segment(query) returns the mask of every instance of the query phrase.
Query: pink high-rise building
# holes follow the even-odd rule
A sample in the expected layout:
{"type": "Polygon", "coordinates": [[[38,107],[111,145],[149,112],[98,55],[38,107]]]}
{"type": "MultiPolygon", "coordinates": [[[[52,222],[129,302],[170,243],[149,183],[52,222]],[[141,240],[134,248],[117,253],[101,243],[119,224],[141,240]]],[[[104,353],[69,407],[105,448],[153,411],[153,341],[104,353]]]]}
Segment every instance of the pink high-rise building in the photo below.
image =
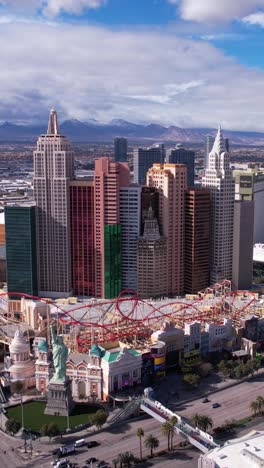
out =
{"type": "Polygon", "coordinates": [[[95,161],[94,185],[95,189],[95,297],[113,298],[117,296],[121,290],[121,230],[119,212],[119,192],[120,188],[129,186],[130,180],[130,175],[128,165],[124,163],[113,162],[106,156],[95,161]]]}
{"type": "Polygon", "coordinates": [[[167,261],[168,291],[168,295],[182,295],[184,291],[184,233],[185,191],[187,188],[187,167],[183,164],[170,164],[155,164],[147,171],[147,185],[157,188],[160,192],[159,201],[159,218],[162,234],[167,240],[167,261]]]}

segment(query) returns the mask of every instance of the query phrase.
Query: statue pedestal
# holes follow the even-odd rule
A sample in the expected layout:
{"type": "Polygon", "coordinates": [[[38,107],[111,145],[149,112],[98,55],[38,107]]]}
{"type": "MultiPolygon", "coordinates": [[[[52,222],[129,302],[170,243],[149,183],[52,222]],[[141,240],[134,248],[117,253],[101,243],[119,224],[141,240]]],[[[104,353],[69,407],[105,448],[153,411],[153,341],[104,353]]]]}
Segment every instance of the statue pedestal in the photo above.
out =
{"type": "Polygon", "coordinates": [[[66,416],[71,413],[74,406],[74,402],[73,402],[71,389],[70,380],[66,379],[64,381],[56,380],[51,379],[48,386],[47,405],[46,404],[45,414],[50,415],[66,416]]]}

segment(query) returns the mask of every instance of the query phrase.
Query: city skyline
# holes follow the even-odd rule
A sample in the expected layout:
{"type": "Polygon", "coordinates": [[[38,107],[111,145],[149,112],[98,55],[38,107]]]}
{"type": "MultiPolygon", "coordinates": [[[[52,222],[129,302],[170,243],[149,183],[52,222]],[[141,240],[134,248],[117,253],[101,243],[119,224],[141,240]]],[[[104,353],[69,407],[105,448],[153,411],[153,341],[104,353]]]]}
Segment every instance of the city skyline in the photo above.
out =
{"type": "Polygon", "coordinates": [[[128,0],[86,0],[78,1],[54,0],[33,2],[29,0],[7,0],[0,8],[0,36],[5,47],[1,52],[2,72],[0,76],[0,94],[1,100],[0,121],[23,122],[43,122],[47,108],[55,105],[63,119],[74,118],[85,121],[94,118],[100,121],[110,121],[113,117],[138,122],[154,122],[185,127],[212,126],[212,114],[214,125],[220,121],[225,129],[262,130],[264,72],[261,45],[263,41],[263,0],[242,2],[237,0],[233,4],[187,0],[146,0],[137,5],[128,0]],[[232,106],[228,105],[227,95],[232,97],[232,106]]]}

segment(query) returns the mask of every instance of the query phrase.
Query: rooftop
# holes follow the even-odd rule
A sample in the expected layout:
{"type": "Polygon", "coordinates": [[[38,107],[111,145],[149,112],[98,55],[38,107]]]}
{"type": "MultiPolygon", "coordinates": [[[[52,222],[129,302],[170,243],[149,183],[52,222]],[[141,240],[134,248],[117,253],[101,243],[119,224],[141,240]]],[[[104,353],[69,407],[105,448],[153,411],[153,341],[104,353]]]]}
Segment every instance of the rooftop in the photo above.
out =
{"type": "Polygon", "coordinates": [[[264,466],[264,431],[257,431],[253,430],[241,438],[234,439],[226,442],[222,447],[214,449],[202,457],[205,459],[214,460],[217,467],[222,468],[232,467],[247,468],[264,466]]]}

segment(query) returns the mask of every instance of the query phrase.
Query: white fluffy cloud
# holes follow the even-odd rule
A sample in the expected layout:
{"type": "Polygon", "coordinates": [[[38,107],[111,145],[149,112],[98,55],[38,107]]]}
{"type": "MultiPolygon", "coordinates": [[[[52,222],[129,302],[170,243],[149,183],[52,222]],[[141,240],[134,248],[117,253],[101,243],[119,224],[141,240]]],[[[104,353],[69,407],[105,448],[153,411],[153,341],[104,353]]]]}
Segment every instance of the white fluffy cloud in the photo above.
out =
{"type": "Polygon", "coordinates": [[[244,22],[251,25],[257,25],[263,27],[264,27],[264,12],[259,12],[247,16],[243,18],[243,22],[244,22]]]}
{"type": "Polygon", "coordinates": [[[77,15],[80,14],[87,9],[95,9],[105,4],[107,0],[0,0],[0,6],[1,6],[8,10],[18,11],[22,12],[29,11],[33,12],[40,11],[45,15],[54,17],[64,12],[77,15]]]}
{"type": "Polygon", "coordinates": [[[231,21],[235,19],[242,18],[253,13],[258,9],[264,8],[264,0],[168,0],[170,3],[179,5],[179,11],[182,19],[191,21],[202,22],[220,22],[231,21]]]}
{"type": "Polygon", "coordinates": [[[153,121],[185,126],[215,126],[220,120],[225,128],[264,130],[263,118],[264,98],[264,72],[246,68],[240,65],[209,43],[202,41],[198,42],[177,37],[174,33],[142,31],[111,31],[104,28],[61,24],[53,25],[16,22],[0,25],[0,42],[6,46],[0,48],[0,120],[44,121],[50,107],[56,106],[62,118],[76,118],[82,120],[93,118],[106,121],[116,117],[134,121],[153,121]]]}

